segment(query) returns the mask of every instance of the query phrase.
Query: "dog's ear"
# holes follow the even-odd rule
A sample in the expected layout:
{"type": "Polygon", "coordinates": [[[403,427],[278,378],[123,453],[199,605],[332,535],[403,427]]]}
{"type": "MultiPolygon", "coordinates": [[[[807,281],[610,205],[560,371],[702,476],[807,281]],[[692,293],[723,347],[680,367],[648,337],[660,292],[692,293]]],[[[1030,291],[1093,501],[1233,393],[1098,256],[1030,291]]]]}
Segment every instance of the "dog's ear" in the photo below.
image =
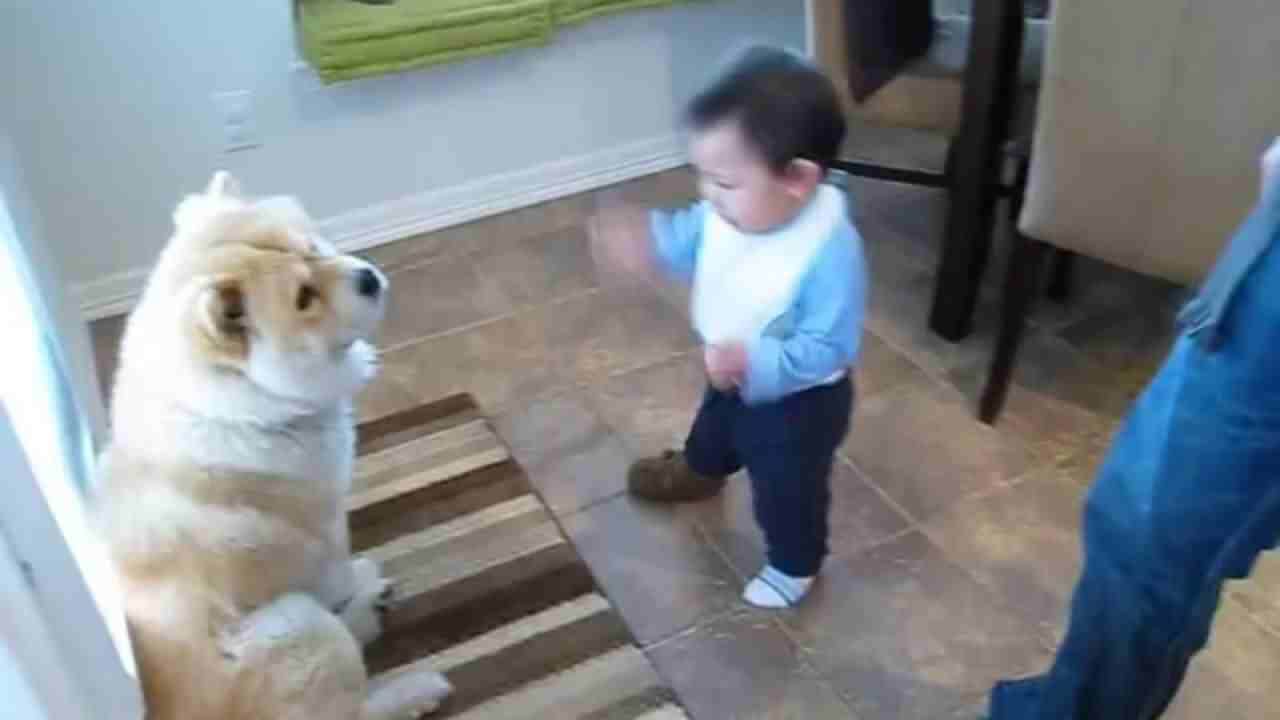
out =
{"type": "Polygon", "coordinates": [[[227,349],[242,347],[247,341],[249,323],[247,301],[241,285],[235,279],[221,279],[212,283],[202,292],[197,309],[201,326],[207,337],[214,341],[215,345],[227,349]]]}
{"type": "Polygon", "coordinates": [[[194,329],[194,342],[208,361],[217,366],[241,367],[248,356],[250,345],[248,302],[241,285],[233,279],[220,279],[211,283],[201,291],[194,309],[196,322],[188,326],[194,329]]]}
{"type": "Polygon", "coordinates": [[[196,228],[220,211],[241,206],[244,202],[239,183],[231,174],[225,171],[217,171],[203,193],[190,194],[179,203],[173,214],[174,226],[180,230],[196,228]]]}
{"type": "Polygon", "coordinates": [[[227,171],[220,170],[215,172],[206,190],[205,195],[212,197],[226,197],[239,199],[243,197],[243,193],[239,181],[227,171]]]}

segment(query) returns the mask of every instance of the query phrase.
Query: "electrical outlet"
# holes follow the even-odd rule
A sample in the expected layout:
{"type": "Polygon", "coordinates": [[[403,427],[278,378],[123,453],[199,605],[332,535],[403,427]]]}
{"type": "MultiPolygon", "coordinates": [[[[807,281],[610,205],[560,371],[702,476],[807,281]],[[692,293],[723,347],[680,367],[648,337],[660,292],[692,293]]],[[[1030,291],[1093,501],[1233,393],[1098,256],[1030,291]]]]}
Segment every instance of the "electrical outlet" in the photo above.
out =
{"type": "Polygon", "coordinates": [[[225,152],[233,152],[257,147],[261,145],[253,115],[252,94],[246,90],[214,93],[212,97],[221,125],[223,137],[223,148],[225,152]]]}

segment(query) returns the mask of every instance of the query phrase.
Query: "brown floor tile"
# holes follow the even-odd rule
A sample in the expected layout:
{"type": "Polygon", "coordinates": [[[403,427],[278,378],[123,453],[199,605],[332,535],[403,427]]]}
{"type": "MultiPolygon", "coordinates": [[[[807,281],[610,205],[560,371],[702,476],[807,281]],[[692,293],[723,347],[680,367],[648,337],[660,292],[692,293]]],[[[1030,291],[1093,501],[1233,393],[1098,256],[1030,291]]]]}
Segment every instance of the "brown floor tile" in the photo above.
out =
{"type": "Polygon", "coordinates": [[[1182,685],[1161,720],[1261,720],[1274,717],[1270,701],[1257,706],[1253,699],[1242,693],[1230,677],[1211,663],[1200,657],[1193,662],[1182,685]]]}
{"type": "Polygon", "coordinates": [[[861,720],[931,720],[980,701],[997,679],[1029,673],[1043,666],[1048,655],[1034,631],[965,572],[951,562],[921,534],[914,533],[829,566],[804,604],[784,621],[823,674],[829,677],[861,720]]]}
{"type": "Polygon", "coordinates": [[[474,254],[472,258],[479,275],[496,286],[513,306],[534,305],[569,296],[595,287],[596,280],[584,229],[579,225],[543,235],[515,240],[507,244],[474,254]]]}
{"type": "Polygon", "coordinates": [[[1061,639],[1070,595],[1081,570],[1080,523],[1084,489],[1062,469],[1049,468],[1010,488],[1001,488],[986,496],[965,501],[925,523],[925,532],[951,558],[992,589],[1024,619],[1041,630],[1045,638],[1056,643],[1061,639]]]}
{"type": "Polygon", "coordinates": [[[491,251],[518,240],[556,232],[583,223],[590,207],[590,194],[580,194],[535,205],[422,234],[360,253],[388,271],[451,255],[480,251],[491,251]]]}
{"type": "Polygon", "coordinates": [[[1057,464],[1057,467],[1081,486],[1085,488],[1092,486],[1103,463],[1110,450],[1111,440],[1118,430],[1120,424],[1117,420],[1112,425],[1106,439],[1096,445],[1086,444],[1081,452],[1057,464]]]}
{"type": "Polygon", "coordinates": [[[624,491],[626,471],[631,459],[620,440],[591,410],[587,399],[581,391],[574,390],[538,399],[527,405],[517,406],[495,417],[497,431],[527,472],[532,482],[552,511],[561,517],[624,491]]]}
{"type": "Polygon", "coordinates": [[[486,413],[497,413],[509,406],[518,406],[562,386],[562,376],[553,369],[541,325],[527,312],[463,330],[433,337],[382,355],[383,372],[410,391],[419,402],[426,402],[459,392],[471,392],[486,413]]]}
{"type": "MultiPolygon", "coordinates": [[[[838,459],[832,473],[832,503],[829,546],[832,558],[850,554],[902,531],[907,527],[907,520],[899,513],[847,463],[838,459]]],[[[745,578],[754,575],[764,561],[765,540],[754,518],[749,476],[744,472],[733,477],[724,492],[719,497],[683,507],[681,511],[692,517],[728,558],[740,575],[745,578]]]]}
{"type": "Polygon", "coordinates": [[[749,720],[854,720],[852,713],[830,686],[804,663],[796,646],[778,627],[770,616],[752,612],[745,612],[714,621],[650,649],[649,654],[661,676],[668,680],[693,718],[749,720]]]}
{"type": "MultiPolygon", "coordinates": [[[[1060,399],[1026,388],[1019,383],[1012,383],[1009,389],[1005,405],[995,424],[997,431],[1019,440],[1033,452],[1037,464],[1057,463],[1080,454],[1100,455],[1108,445],[1116,422],[1115,417],[1096,413],[1060,399]]],[[[975,408],[986,381],[986,372],[960,375],[957,380],[963,383],[959,388],[966,396],[968,407],[975,408]]]]}
{"type": "Polygon", "coordinates": [[[1236,602],[1228,599],[1222,602],[1215,620],[1209,644],[1204,653],[1206,659],[1231,679],[1232,683],[1238,690],[1241,707],[1250,709],[1244,717],[1264,717],[1266,712],[1274,713],[1276,707],[1275,686],[1276,678],[1280,678],[1280,638],[1264,629],[1236,602]]]}
{"type": "Polygon", "coordinates": [[[379,345],[392,346],[498,316],[511,310],[512,305],[502,294],[492,280],[481,276],[465,256],[452,255],[436,261],[395,271],[390,274],[390,295],[385,319],[379,337],[379,345]]]}
{"type": "Polygon", "coordinates": [[[693,336],[683,316],[653,294],[638,298],[625,298],[613,293],[595,292],[539,308],[534,314],[542,327],[556,367],[568,382],[587,384],[602,382],[615,373],[647,366],[688,350],[693,346],[693,336]]]}
{"type": "Polygon", "coordinates": [[[845,450],[859,470],[918,521],[947,508],[969,494],[998,487],[1013,480],[1029,470],[1034,456],[1017,440],[980,423],[955,391],[928,385],[913,385],[864,400],[858,409],[854,427],[845,444],[845,450]]]}
{"type": "Polygon", "coordinates": [[[1105,366],[1114,368],[1135,365],[1151,368],[1163,360],[1170,348],[1175,335],[1174,314],[1171,307],[1151,307],[1151,303],[1128,303],[1122,307],[1094,314],[1062,328],[1058,333],[1068,343],[1084,352],[1087,357],[1105,366]]]}
{"type": "Polygon", "coordinates": [[[421,234],[399,240],[362,251],[358,255],[375,264],[385,272],[391,272],[408,266],[421,264],[450,254],[454,254],[460,249],[457,240],[460,226],[421,234]]]}
{"type": "Polygon", "coordinates": [[[1228,585],[1228,593],[1261,624],[1280,636],[1280,551],[1272,551],[1263,554],[1258,560],[1250,577],[1246,580],[1234,582],[1228,585]]]}
{"type": "Polygon", "coordinates": [[[1069,296],[1065,302],[1042,301],[1037,304],[1034,320],[1042,327],[1063,328],[1096,317],[1142,317],[1151,323],[1143,332],[1172,328],[1173,317],[1186,295],[1185,291],[1163,280],[1145,276],[1084,256],[1077,256],[1074,260],[1069,296]]]}
{"type": "MultiPolygon", "coordinates": [[[[1136,377],[1125,368],[1108,367],[1093,361],[1061,338],[1042,331],[1028,332],[1019,350],[1013,373],[1013,381],[1033,391],[1102,415],[1120,416],[1145,384],[1146,376],[1136,377]]],[[[948,376],[957,387],[977,388],[986,381],[989,359],[983,358],[979,362],[952,368],[948,376]]]]}
{"type": "Polygon", "coordinates": [[[1280,639],[1262,629],[1248,617],[1246,612],[1232,601],[1224,602],[1217,615],[1208,647],[1194,662],[1189,676],[1180,690],[1168,715],[1171,720],[1199,720],[1206,717],[1215,720],[1258,720],[1275,717],[1276,708],[1275,681],[1280,675],[1280,639]]]}
{"type": "Polygon", "coordinates": [[[467,253],[493,252],[520,240],[551,234],[584,224],[593,206],[590,194],[585,193],[554,200],[482,219],[449,230],[454,236],[450,241],[452,245],[467,253]]]}
{"type": "Polygon", "coordinates": [[[623,495],[567,517],[562,524],[609,598],[614,602],[639,641],[646,646],[737,607],[741,587],[731,568],[698,532],[693,523],[678,517],[670,507],[646,504],[623,495]]]}
{"type": "Polygon", "coordinates": [[[687,286],[675,283],[668,283],[657,286],[656,291],[664,302],[665,302],[680,316],[685,320],[686,325],[692,327],[690,312],[691,293],[687,286]]]}
{"type": "MultiPolygon", "coordinates": [[[[943,339],[928,327],[929,312],[935,285],[933,269],[906,256],[889,242],[877,241],[875,231],[863,232],[866,242],[871,285],[866,327],[927,372],[940,377],[955,368],[986,365],[998,318],[993,305],[987,300],[982,300],[974,316],[975,329],[964,341],[954,343],[943,339]]],[[[890,240],[900,236],[888,234],[890,240]]]]}
{"type": "Polygon", "coordinates": [[[357,396],[356,407],[358,420],[362,422],[371,420],[415,407],[424,401],[402,378],[407,373],[383,366],[374,380],[357,396]]]}
{"type": "Polygon", "coordinates": [[[591,388],[595,405],[604,420],[619,433],[624,443],[636,457],[649,456],[671,448],[682,448],[706,388],[706,382],[700,352],[696,351],[643,369],[614,376],[591,388]]]}
{"type": "Polygon", "coordinates": [[[939,171],[943,168],[947,152],[947,138],[945,134],[921,129],[887,126],[855,121],[850,125],[847,138],[842,151],[843,156],[864,161],[895,166],[939,171]]]}
{"type": "Polygon", "coordinates": [[[866,244],[876,243],[889,245],[896,252],[929,269],[935,268],[943,242],[948,193],[944,190],[854,178],[850,180],[849,190],[854,208],[854,222],[866,244]]]}
{"type": "Polygon", "coordinates": [[[856,375],[856,382],[858,399],[867,398],[880,393],[886,392],[907,383],[923,383],[928,381],[926,374],[908,358],[891,347],[872,332],[864,331],[856,375]]]}

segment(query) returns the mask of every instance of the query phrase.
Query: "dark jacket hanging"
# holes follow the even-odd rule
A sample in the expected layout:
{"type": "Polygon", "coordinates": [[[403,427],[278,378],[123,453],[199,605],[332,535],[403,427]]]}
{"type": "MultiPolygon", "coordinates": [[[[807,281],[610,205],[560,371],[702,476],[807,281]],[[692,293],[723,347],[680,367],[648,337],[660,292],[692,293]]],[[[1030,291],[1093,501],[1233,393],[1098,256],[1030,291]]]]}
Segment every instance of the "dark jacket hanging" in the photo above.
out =
{"type": "Polygon", "coordinates": [[[844,13],[848,52],[850,92],[858,102],[862,102],[891,80],[909,63],[925,54],[932,43],[934,31],[932,0],[844,0],[844,13]]]}

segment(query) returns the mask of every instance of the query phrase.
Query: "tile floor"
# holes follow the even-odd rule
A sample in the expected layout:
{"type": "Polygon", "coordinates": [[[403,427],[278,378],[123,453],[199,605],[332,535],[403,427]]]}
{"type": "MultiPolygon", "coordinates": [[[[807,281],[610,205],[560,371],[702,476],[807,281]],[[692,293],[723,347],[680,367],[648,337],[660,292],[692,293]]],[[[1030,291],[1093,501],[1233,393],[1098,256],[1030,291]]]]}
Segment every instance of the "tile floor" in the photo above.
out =
{"type": "MultiPolygon", "coordinates": [[[[596,286],[582,223],[593,197],[573,197],[398,243],[371,253],[391,273],[394,299],[382,339],[384,372],[362,399],[361,414],[370,418],[463,390],[477,395],[657,665],[698,719],[771,718],[876,720],[975,717],[994,679],[1038,671],[1050,657],[1079,564],[1078,514],[1081,497],[1120,414],[1163,353],[1178,290],[1083,262],[1077,295],[1069,305],[1041,307],[1022,357],[1008,409],[995,430],[975,422],[972,410],[989,349],[998,295],[986,293],[973,338],[953,346],[927,332],[925,320],[945,199],[940,192],[854,180],[854,207],[872,267],[872,300],[855,422],[834,476],[833,555],[811,599],[798,611],[772,615],[748,610],[738,600],[741,583],[760,563],[761,538],[751,518],[747,483],[735,482],[721,498],[677,509],[646,506],[623,495],[623,473],[632,459],[682,441],[702,387],[699,363],[678,300],[620,295],[596,286]]],[[[1280,671],[1280,562],[1265,558],[1254,578],[1227,593],[1210,649],[1197,662],[1171,717],[1258,720],[1280,716],[1272,689],[1280,671]]],[[[663,205],[689,200],[693,187],[687,172],[675,171],[628,183],[621,189],[638,202],[663,205]]],[[[107,378],[119,321],[104,321],[94,328],[107,378]]]]}

